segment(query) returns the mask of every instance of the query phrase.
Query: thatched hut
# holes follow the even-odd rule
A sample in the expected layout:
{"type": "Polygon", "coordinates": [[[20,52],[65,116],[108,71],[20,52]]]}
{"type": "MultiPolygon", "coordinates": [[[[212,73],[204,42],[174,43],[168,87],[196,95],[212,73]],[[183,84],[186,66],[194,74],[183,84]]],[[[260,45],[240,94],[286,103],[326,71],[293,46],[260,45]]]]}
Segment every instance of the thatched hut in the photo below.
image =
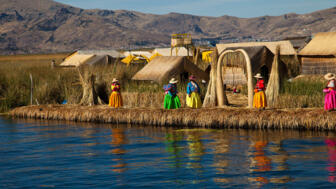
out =
{"type": "Polygon", "coordinates": [[[60,66],[67,67],[77,67],[85,65],[90,65],[92,66],[110,64],[120,60],[120,59],[124,57],[124,55],[115,50],[80,50],[73,53],[66,58],[65,59],[60,65],[60,66]]]}
{"type": "Polygon", "coordinates": [[[302,70],[301,74],[306,75],[314,75],[325,74],[330,72],[335,73],[336,71],[336,32],[328,32],[324,33],[317,33],[311,41],[298,53],[301,58],[302,70]]]}
{"type": "MultiPolygon", "coordinates": [[[[291,69],[291,65],[287,66],[288,64],[285,60],[295,58],[296,52],[292,45],[290,41],[278,41],[274,42],[250,42],[238,43],[222,44],[218,44],[217,47],[220,56],[224,51],[241,49],[245,50],[249,57],[251,61],[252,70],[252,74],[260,73],[268,80],[269,76],[277,46],[281,49],[280,52],[280,57],[282,56],[284,60],[280,63],[280,71],[281,77],[288,77],[292,73],[287,69],[291,69]]],[[[237,85],[238,84],[246,84],[246,66],[245,68],[241,65],[246,65],[245,63],[246,61],[242,53],[228,53],[224,59],[227,62],[225,70],[223,70],[223,80],[225,84],[237,85]],[[234,63],[236,65],[231,65],[234,63]]]]}
{"type": "Polygon", "coordinates": [[[138,72],[135,75],[132,79],[135,80],[143,80],[154,81],[160,83],[164,82],[168,80],[172,77],[178,78],[180,80],[188,79],[188,75],[193,74],[197,76],[198,78],[203,79],[207,81],[210,76],[200,69],[190,61],[187,57],[165,56],[157,56],[142,69],[138,72]]]}
{"type": "MultiPolygon", "coordinates": [[[[223,59],[226,63],[226,67],[223,67],[223,74],[222,78],[225,84],[232,85],[241,85],[247,83],[246,73],[246,65],[244,56],[240,53],[230,53],[223,59]]],[[[272,53],[267,47],[263,46],[258,46],[254,47],[230,47],[225,49],[234,51],[238,49],[244,49],[247,53],[250,58],[252,67],[252,74],[261,73],[267,78],[268,78],[271,68],[274,55],[272,53]]]]}
{"type": "Polygon", "coordinates": [[[295,57],[296,53],[292,45],[289,41],[278,41],[276,42],[260,42],[242,43],[218,44],[214,56],[213,64],[211,68],[210,80],[207,93],[206,96],[204,106],[212,106],[216,105],[221,106],[229,104],[225,94],[225,83],[233,83],[233,77],[237,76],[240,81],[247,84],[248,98],[248,106],[252,109],[253,95],[253,75],[258,72],[260,72],[267,78],[271,78],[272,84],[267,86],[267,89],[272,97],[272,99],[276,99],[277,96],[280,89],[280,81],[287,73],[287,66],[280,61],[280,56],[290,56],[295,57]],[[232,73],[234,69],[239,73],[232,73]]]}

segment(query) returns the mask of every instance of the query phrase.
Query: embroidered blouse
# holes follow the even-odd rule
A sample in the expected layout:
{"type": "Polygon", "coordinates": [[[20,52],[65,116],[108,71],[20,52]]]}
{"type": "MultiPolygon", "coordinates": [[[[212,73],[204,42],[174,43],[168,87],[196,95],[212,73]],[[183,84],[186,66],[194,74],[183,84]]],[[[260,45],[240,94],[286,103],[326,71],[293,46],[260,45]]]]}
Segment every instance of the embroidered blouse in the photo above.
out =
{"type": "Polygon", "coordinates": [[[177,90],[177,86],[178,85],[174,84],[169,83],[169,84],[164,86],[164,89],[166,93],[172,96],[176,96],[178,92],[177,90]]]}
{"type": "Polygon", "coordinates": [[[120,91],[120,84],[118,83],[112,83],[111,87],[112,91],[112,92],[116,92],[119,93],[120,91]]]}
{"type": "Polygon", "coordinates": [[[261,80],[258,80],[255,88],[259,91],[261,91],[265,90],[264,80],[263,79],[259,79],[261,80]]]}
{"type": "Polygon", "coordinates": [[[200,93],[200,88],[198,84],[194,81],[190,81],[187,86],[187,94],[189,95],[193,92],[200,93]]]}
{"type": "Polygon", "coordinates": [[[328,83],[327,88],[330,88],[335,89],[335,80],[330,80],[328,83]]]}

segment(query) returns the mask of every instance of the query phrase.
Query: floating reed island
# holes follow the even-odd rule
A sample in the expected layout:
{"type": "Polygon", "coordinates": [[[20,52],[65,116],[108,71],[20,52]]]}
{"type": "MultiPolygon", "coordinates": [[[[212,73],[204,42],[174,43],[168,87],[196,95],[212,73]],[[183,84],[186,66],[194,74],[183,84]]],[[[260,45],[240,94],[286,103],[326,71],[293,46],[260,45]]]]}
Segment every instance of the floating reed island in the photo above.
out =
{"type": "Polygon", "coordinates": [[[215,128],[228,128],[261,129],[287,129],[310,130],[321,130],[336,131],[336,112],[327,112],[321,109],[268,109],[260,111],[259,110],[243,108],[213,108],[191,109],[184,108],[173,110],[167,110],[156,108],[134,108],[130,109],[126,108],[114,109],[104,105],[96,106],[62,105],[41,105],[37,106],[28,106],[16,108],[9,113],[13,118],[28,118],[50,120],[57,120],[81,122],[112,123],[110,124],[127,124],[142,125],[190,127],[215,128]]]}

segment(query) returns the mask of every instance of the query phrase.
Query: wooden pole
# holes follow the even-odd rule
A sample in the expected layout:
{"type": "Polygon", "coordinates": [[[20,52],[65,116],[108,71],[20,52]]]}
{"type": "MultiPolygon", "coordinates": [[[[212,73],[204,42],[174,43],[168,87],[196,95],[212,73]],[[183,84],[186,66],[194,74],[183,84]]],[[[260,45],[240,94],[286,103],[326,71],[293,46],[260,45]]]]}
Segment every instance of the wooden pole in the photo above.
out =
{"type": "Polygon", "coordinates": [[[33,87],[34,89],[33,82],[33,78],[31,73],[30,73],[31,87],[30,101],[30,105],[33,105],[33,87]]]}

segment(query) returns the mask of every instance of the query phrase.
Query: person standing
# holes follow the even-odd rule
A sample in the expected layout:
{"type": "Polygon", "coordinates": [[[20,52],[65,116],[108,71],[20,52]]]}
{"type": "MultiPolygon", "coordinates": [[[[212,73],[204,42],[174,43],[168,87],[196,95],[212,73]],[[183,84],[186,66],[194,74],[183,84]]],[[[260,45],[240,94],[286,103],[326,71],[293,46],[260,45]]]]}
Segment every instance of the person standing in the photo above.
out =
{"type": "Polygon", "coordinates": [[[265,92],[265,83],[263,78],[259,72],[258,74],[254,76],[257,80],[257,82],[254,90],[253,107],[256,108],[260,109],[261,108],[265,109],[266,106],[267,108],[267,103],[266,96],[264,90],[265,92]]]}
{"type": "Polygon", "coordinates": [[[179,97],[177,95],[178,91],[177,90],[177,85],[178,81],[174,78],[172,78],[169,82],[169,84],[164,86],[165,93],[164,104],[164,108],[167,109],[177,109],[181,107],[181,105],[179,97]]]}
{"type": "Polygon", "coordinates": [[[187,85],[187,90],[186,103],[188,107],[193,108],[201,108],[202,104],[200,96],[200,88],[196,81],[196,77],[192,75],[189,78],[190,82],[187,85]]]}
{"type": "Polygon", "coordinates": [[[324,109],[330,111],[335,109],[336,107],[336,98],[335,83],[336,75],[332,73],[329,73],[324,76],[327,81],[328,79],[328,81],[327,85],[323,91],[325,94],[325,100],[324,109]]]}
{"type": "Polygon", "coordinates": [[[111,107],[118,108],[123,106],[122,95],[121,97],[120,88],[121,88],[119,83],[117,79],[115,77],[112,81],[112,85],[111,86],[112,92],[109,99],[109,106],[111,107]]]}

